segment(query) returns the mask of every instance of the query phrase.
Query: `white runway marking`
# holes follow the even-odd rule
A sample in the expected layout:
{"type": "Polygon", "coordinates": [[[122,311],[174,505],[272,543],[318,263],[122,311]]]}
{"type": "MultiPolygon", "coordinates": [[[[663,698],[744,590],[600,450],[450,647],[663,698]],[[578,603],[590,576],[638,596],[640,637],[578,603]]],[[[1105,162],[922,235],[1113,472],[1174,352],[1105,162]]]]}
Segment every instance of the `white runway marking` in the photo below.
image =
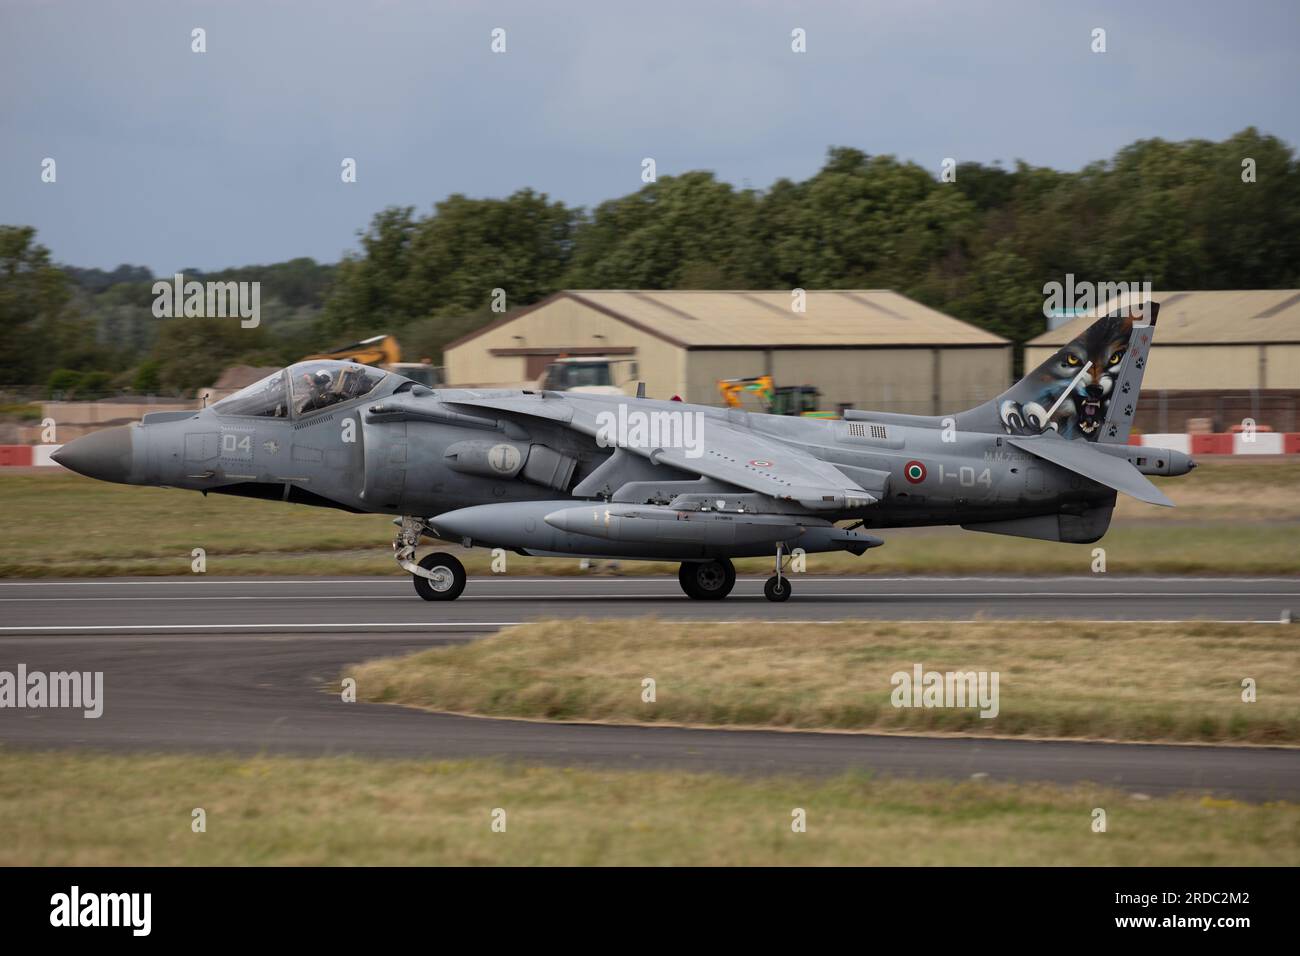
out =
{"type": "MultiPolygon", "coordinates": [[[[295,623],[106,625],[72,626],[53,625],[0,627],[0,633],[21,632],[66,632],[76,634],[91,632],[151,631],[177,632],[186,631],[236,632],[246,630],[309,630],[427,628],[456,628],[463,629],[500,628],[538,622],[539,621],[467,622],[425,622],[295,623]]],[[[1083,623],[1099,625],[1124,624],[1195,624],[1278,625],[1286,622],[1266,619],[1215,620],[1211,619],[1103,619],[1080,622],[1060,619],[896,619],[861,621],[849,619],[801,620],[795,619],[685,619],[664,618],[662,622],[677,625],[712,626],[723,625],[832,625],[855,624],[1036,624],[1083,623]]]]}

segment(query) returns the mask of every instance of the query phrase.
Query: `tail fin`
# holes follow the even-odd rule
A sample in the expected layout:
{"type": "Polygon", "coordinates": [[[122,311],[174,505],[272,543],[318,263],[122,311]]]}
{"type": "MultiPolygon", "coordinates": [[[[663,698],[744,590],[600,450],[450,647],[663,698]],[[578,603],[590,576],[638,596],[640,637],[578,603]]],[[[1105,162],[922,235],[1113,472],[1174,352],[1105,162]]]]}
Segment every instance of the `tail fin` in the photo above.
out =
{"type": "Polygon", "coordinates": [[[956,417],[957,426],[1027,436],[1055,430],[1062,438],[1123,444],[1127,442],[1159,310],[1159,303],[1149,302],[1142,306],[1120,309],[1098,320],[995,400],[956,417]]]}

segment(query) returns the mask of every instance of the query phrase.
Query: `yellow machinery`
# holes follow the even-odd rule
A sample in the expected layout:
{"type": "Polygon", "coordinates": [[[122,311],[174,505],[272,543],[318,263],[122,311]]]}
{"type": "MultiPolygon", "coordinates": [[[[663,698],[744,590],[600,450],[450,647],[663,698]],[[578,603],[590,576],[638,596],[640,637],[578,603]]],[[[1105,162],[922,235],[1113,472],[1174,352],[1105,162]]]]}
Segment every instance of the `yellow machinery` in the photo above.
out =
{"type": "Polygon", "coordinates": [[[732,408],[744,408],[742,397],[748,393],[757,397],[765,413],[820,418],[838,418],[833,412],[819,410],[821,398],[820,392],[815,386],[776,386],[770,375],[753,377],[718,380],[717,387],[726,405],[732,408]]]}
{"type": "Polygon", "coordinates": [[[376,366],[400,363],[402,353],[395,336],[385,334],[372,337],[350,345],[324,352],[305,356],[302,361],[325,360],[351,361],[361,364],[376,366]]]}
{"type": "Polygon", "coordinates": [[[427,362],[403,362],[401,348],[396,338],[388,333],[369,338],[353,344],[328,351],[305,356],[301,361],[328,360],[349,361],[390,371],[432,388],[440,387],[443,383],[442,369],[427,362]]]}

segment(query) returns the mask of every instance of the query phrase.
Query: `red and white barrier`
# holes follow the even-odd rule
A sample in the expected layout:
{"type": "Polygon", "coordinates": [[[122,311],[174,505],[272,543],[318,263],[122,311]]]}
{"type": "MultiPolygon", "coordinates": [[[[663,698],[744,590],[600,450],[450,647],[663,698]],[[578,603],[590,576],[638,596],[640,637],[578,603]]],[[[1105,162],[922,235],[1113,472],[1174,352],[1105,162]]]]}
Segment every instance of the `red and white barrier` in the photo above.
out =
{"type": "Polygon", "coordinates": [[[0,445],[0,466],[19,467],[31,466],[33,459],[32,446],[24,445],[0,445]]]}
{"type": "Polygon", "coordinates": [[[1285,434],[1275,432],[1257,432],[1252,435],[1244,433],[1237,433],[1232,436],[1233,440],[1232,454],[1247,454],[1280,455],[1285,453],[1285,434]]]}
{"type": "Polygon", "coordinates": [[[60,448],[60,444],[48,445],[0,445],[0,467],[8,466],[15,467],[44,466],[60,467],[51,458],[52,454],[60,448]]]}
{"type": "Polygon", "coordinates": [[[33,459],[32,464],[38,466],[45,466],[62,467],[52,460],[51,456],[61,448],[61,444],[51,444],[33,446],[33,459]]]}
{"type": "Polygon", "coordinates": [[[1300,433],[1283,433],[1263,431],[1256,431],[1252,435],[1244,432],[1228,433],[1155,433],[1132,436],[1128,443],[1132,445],[1165,448],[1183,452],[1193,456],[1220,455],[1285,455],[1300,454],[1300,433]]]}
{"type": "Polygon", "coordinates": [[[1186,433],[1156,433],[1131,437],[1128,444],[1164,448],[1188,454],[1192,454],[1192,436],[1186,433]]]}

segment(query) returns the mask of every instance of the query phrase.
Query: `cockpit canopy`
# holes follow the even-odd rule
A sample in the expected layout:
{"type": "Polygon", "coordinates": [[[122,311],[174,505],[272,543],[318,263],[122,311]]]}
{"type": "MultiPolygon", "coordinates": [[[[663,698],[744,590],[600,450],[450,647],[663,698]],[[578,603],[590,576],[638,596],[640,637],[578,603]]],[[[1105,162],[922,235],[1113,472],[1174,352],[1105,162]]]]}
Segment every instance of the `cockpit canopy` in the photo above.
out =
{"type": "Polygon", "coordinates": [[[212,410],[224,415],[276,418],[301,417],[364,396],[375,390],[388,374],[378,369],[354,363],[323,360],[299,363],[272,374],[216,403],[212,410]]]}

